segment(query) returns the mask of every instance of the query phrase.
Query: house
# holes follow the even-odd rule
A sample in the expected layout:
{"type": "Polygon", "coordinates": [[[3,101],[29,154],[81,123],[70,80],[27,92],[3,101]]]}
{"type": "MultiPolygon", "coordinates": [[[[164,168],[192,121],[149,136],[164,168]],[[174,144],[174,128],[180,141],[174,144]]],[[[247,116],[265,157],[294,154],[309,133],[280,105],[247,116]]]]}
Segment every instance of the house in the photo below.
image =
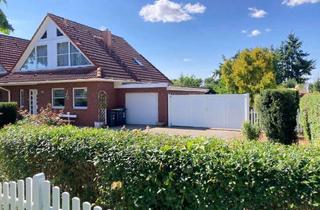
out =
{"type": "Polygon", "coordinates": [[[93,126],[94,122],[107,122],[107,109],[120,108],[127,108],[127,124],[168,124],[168,94],[201,94],[207,90],[199,89],[175,87],[171,85],[171,81],[144,57],[122,38],[113,34],[108,30],[102,31],[52,14],[48,14],[37,29],[31,40],[27,40],[8,36],[0,35],[0,101],[16,101],[22,109],[26,109],[32,114],[37,114],[40,108],[51,104],[53,108],[74,116],[76,125],[93,126]]]}

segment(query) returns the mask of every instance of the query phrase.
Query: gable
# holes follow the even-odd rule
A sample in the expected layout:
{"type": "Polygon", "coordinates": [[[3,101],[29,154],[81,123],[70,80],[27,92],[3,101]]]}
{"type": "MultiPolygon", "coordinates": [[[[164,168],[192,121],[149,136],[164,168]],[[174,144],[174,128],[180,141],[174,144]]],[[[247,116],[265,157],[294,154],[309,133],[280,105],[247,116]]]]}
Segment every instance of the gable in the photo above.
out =
{"type": "Polygon", "coordinates": [[[81,51],[70,39],[69,37],[65,35],[61,29],[47,16],[42,23],[33,37],[29,45],[17,63],[15,67],[15,71],[28,71],[51,70],[67,68],[69,69],[72,68],[89,66],[93,66],[92,62],[81,51]]]}

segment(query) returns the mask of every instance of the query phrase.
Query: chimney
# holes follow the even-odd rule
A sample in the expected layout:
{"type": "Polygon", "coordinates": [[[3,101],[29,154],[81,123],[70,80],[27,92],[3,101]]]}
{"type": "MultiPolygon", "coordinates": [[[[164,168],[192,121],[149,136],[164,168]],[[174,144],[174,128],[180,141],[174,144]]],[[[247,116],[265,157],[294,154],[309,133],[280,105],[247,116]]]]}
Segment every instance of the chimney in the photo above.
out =
{"type": "Polygon", "coordinates": [[[112,47],[112,35],[111,30],[110,32],[107,28],[106,30],[104,30],[101,32],[103,41],[106,48],[111,49],[112,47]]]}

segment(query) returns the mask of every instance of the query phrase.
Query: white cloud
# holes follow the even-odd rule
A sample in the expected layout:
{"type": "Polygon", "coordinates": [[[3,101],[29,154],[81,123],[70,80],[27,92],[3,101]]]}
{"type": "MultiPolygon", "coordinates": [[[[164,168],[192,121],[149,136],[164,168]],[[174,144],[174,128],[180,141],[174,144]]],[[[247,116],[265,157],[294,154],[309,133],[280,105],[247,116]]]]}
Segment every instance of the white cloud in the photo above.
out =
{"type": "Polygon", "coordinates": [[[193,4],[187,3],[189,4],[181,4],[174,2],[170,0],[157,0],[152,4],[148,4],[142,7],[139,13],[139,14],[145,21],[152,22],[163,22],[165,23],[170,22],[174,22],[178,23],[179,22],[191,20],[192,18],[191,14],[195,14],[204,13],[206,9],[207,8],[203,5],[199,3],[193,4]]]}
{"type": "Polygon", "coordinates": [[[247,30],[242,30],[241,33],[246,34],[247,34],[247,30]]]}
{"type": "Polygon", "coordinates": [[[103,31],[107,30],[107,27],[105,26],[100,26],[99,30],[103,31]]]}
{"type": "Polygon", "coordinates": [[[193,4],[189,3],[185,5],[184,8],[186,11],[192,14],[200,14],[205,12],[206,8],[205,6],[199,3],[193,4]]]}
{"type": "Polygon", "coordinates": [[[253,18],[262,18],[266,16],[267,14],[267,12],[266,11],[261,9],[262,10],[255,8],[248,8],[249,12],[250,10],[249,16],[253,18]]]}
{"type": "Polygon", "coordinates": [[[261,35],[261,31],[257,29],[253,30],[247,35],[250,37],[256,37],[260,35],[261,35]]]}
{"type": "Polygon", "coordinates": [[[304,4],[310,3],[314,4],[315,3],[320,3],[320,0],[285,0],[281,3],[287,5],[287,6],[291,6],[292,7],[304,4]]]}

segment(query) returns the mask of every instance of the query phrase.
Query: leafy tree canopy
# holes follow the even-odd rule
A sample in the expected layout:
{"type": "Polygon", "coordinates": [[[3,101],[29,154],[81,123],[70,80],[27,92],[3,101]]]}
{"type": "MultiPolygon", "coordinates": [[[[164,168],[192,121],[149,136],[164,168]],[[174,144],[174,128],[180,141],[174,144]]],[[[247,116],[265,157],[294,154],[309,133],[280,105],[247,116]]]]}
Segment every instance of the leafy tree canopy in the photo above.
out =
{"type": "Polygon", "coordinates": [[[198,88],[202,86],[203,82],[204,81],[200,78],[198,78],[194,75],[183,75],[183,74],[177,79],[172,80],[173,84],[176,86],[187,87],[198,88]]]}
{"type": "Polygon", "coordinates": [[[273,52],[271,50],[263,48],[257,48],[250,50],[246,49],[237,54],[234,58],[229,59],[225,59],[223,65],[222,63],[220,67],[221,73],[221,78],[225,83],[227,88],[230,93],[247,93],[254,94],[259,93],[263,90],[268,88],[272,88],[276,85],[275,76],[275,65],[274,61],[275,57],[273,52]]]}
{"type": "MultiPolygon", "coordinates": [[[[0,9],[0,33],[8,34],[14,30],[12,26],[9,22],[6,16],[1,8],[0,9]]],[[[2,3],[6,4],[6,0],[0,0],[0,4],[2,3]]]]}
{"type": "Polygon", "coordinates": [[[281,46],[277,51],[278,58],[277,75],[277,81],[281,83],[290,79],[295,79],[299,83],[303,83],[307,80],[309,75],[311,75],[311,71],[315,68],[315,61],[311,59],[308,59],[309,53],[305,52],[301,49],[303,45],[299,38],[295,34],[291,33],[286,41],[282,42],[281,46]]]}

